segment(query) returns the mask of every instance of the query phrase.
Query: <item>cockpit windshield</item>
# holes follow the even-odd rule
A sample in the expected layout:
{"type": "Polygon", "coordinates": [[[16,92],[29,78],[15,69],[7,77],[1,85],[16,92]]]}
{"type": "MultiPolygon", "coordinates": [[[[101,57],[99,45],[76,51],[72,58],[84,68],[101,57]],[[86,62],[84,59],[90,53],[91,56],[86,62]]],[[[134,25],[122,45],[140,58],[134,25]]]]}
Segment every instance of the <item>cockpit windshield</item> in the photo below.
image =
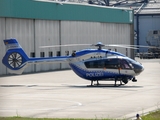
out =
{"type": "Polygon", "coordinates": [[[137,61],[134,60],[129,58],[126,58],[127,61],[133,64],[137,64],[137,61]]]}
{"type": "Polygon", "coordinates": [[[121,69],[131,69],[132,67],[131,66],[125,59],[121,59],[120,62],[121,69]]]}

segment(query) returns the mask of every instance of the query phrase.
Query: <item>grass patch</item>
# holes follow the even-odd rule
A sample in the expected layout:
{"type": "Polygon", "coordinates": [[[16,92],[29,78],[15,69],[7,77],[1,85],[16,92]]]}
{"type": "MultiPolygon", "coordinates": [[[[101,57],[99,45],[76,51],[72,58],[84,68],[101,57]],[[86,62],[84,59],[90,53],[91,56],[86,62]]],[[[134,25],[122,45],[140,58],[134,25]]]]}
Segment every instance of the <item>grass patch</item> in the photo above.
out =
{"type": "Polygon", "coordinates": [[[116,119],[108,119],[106,118],[107,119],[103,118],[105,119],[100,119],[94,118],[96,119],[91,119],[77,118],[36,118],[22,117],[0,117],[0,120],[118,120],[116,119]]]}
{"type": "MultiPolygon", "coordinates": [[[[21,117],[18,116],[14,117],[0,117],[0,120],[121,120],[119,119],[112,119],[104,118],[100,119],[96,118],[94,119],[90,119],[76,118],[35,118],[21,117]]],[[[142,120],[160,120],[160,109],[154,112],[151,112],[148,114],[144,116],[142,116],[142,120]]],[[[127,119],[121,119],[124,120],[129,120],[127,119]]]]}
{"type": "Polygon", "coordinates": [[[160,120],[160,110],[158,110],[154,112],[151,112],[148,114],[144,116],[142,116],[142,119],[145,120],[160,120]]]}

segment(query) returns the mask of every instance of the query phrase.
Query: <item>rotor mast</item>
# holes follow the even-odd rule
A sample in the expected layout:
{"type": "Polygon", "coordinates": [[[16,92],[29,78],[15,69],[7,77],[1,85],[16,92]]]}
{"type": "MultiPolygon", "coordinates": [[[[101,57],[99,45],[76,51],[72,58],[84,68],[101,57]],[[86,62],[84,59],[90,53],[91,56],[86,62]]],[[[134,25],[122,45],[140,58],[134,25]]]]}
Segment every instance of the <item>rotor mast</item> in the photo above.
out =
{"type": "Polygon", "coordinates": [[[92,45],[98,47],[98,50],[101,50],[103,46],[104,48],[105,45],[101,42],[96,43],[98,44],[92,45]]]}

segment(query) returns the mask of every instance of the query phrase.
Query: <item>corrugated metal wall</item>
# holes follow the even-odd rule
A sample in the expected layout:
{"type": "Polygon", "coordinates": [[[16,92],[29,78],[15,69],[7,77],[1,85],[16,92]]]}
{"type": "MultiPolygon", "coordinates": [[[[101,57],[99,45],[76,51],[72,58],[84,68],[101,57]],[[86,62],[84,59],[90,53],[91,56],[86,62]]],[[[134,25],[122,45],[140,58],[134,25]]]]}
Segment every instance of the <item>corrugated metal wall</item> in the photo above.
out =
{"type": "MultiPolygon", "coordinates": [[[[30,54],[34,52],[36,57],[41,57],[39,53],[44,52],[45,57],[49,56],[49,52],[53,52],[53,56],[57,56],[57,51],[61,51],[61,55],[66,55],[66,51],[69,51],[69,54],[71,54],[73,50],[80,50],[86,48],[88,48],[88,46],[80,46],[56,48],[49,48],[41,49],[38,47],[46,45],[71,44],[80,44],[89,43],[91,44],[96,43],[100,41],[104,43],[105,44],[130,44],[131,40],[130,41],[131,31],[131,25],[129,24],[123,24],[105,23],[95,22],[73,21],[58,21],[40,20],[24,19],[2,18],[0,20],[0,40],[1,38],[0,47],[0,58],[0,62],[5,53],[5,49],[2,40],[6,38],[16,38],[24,49],[28,56],[32,55],[30,54]]],[[[53,70],[64,68],[69,68],[68,64],[62,64],[50,64],[32,65],[26,68],[24,72],[26,73],[31,72],[35,72],[53,70]]],[[[6,68],[2,65],[1,61],[0,64],[0,75],[5,74],[6,74],[6,68]]],[[[125,54],[126,54],[126,50],[121,48],[117,48],[117,51],[121,52],[125,54]]],[[[130,57],[130,50],[128,50],[128,54],[130,57]]],[[[116,48],[112,48],[113,51],[116,48]]]]}
{"type": "Polygon", "coordinates": [[[6,74],[6,68],[3,64],[2,66],[2,62],[1,62],[3,58],[4,54],[5,56],[5,50],[6,52],[5,47],[3,41],[5,39],[6,31],[5,33],[6,29],[5,27],[6,25],[5,18],[0,18],[0,61],[1,59],[0,64],[0,75],[6,74]]]}
{"type": "MultiPolygon", "coordinates": [[[[34,51],[34,25],[33,20],[25,19],[18,19],[6,18],[6,38],[16,38],[21,45],[28,56],[30,56],[30,52],[33,51],[34,51]]],[[[34,66],[29,66],[25,69],[24,73],[29,72],[34,72],[34,66]]]]}
{"type": "MultiPolygon", "coordinates": [[[[56,52],[61,50],[59,49],[61,48],[46,48],[42,49],[41,47],[41,49],[38,47],[43,46],[54,45],[58,45],[60,44],[59,39],[59,21],[55,21],[41,20],[35,20],[35,49],[36,57],[41,57],[40,54],[40,52],[44,52],[46,58],[47,57],[49,56],[49,52],[53,52],[53,56],[56,56],[56,52]]],[[[51,70],[60,69],[60,64],[40,64],[42,65],[38,64],[40,65],[36,65],[36,72],[38,71],[42,71],[51,70]]]]}
{"type": "MultiPolygon", "coordinates": [[[[94,44],[98,42],[102,42],[105,44],[130,44],[130,34],[131,36],[130,29],[130,25],[128,24],[123,24],[105,23],[89,22],[75,21],[71,21],[73,22],[67,21],[62,21],[61,24],[61,44],[89,44],[94,44]]],[[[72,53],[73,50],[79,50],[90,47],[88,46],[76,46],[74,47],[63,47],[62,50],[62,55],[65,55],[65,51],[69,51],[69,53],[72,53]]],[[[126,54],[126,49],[122,48],[116,48],[117,50],[118,51],[124,53],[122,54],[126,54]]],[[[62,68],[69,66],[63,63],[62,66],[62,68]]],[[[128,53],[127,53],[130,57],[130,51],[128,48],[128,53]]],[[[113,50],[115,50],[115,48],[111,47],[109,47],[113,50]]]]}

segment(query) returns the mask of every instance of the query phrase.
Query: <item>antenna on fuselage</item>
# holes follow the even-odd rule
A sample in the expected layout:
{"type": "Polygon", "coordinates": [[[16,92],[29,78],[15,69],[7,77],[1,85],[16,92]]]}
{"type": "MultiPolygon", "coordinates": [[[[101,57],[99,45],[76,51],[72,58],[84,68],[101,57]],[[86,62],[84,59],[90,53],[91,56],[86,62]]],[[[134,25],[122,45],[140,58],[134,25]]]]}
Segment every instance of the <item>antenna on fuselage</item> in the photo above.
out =
{"type": "Polygon", "coordinates": [[[98,51],[99,50],[103,49],[101,48],[105,46],[102,42],[99,42],[96,44],[91,45],[94,46],[98,47],[98,51]]]}

